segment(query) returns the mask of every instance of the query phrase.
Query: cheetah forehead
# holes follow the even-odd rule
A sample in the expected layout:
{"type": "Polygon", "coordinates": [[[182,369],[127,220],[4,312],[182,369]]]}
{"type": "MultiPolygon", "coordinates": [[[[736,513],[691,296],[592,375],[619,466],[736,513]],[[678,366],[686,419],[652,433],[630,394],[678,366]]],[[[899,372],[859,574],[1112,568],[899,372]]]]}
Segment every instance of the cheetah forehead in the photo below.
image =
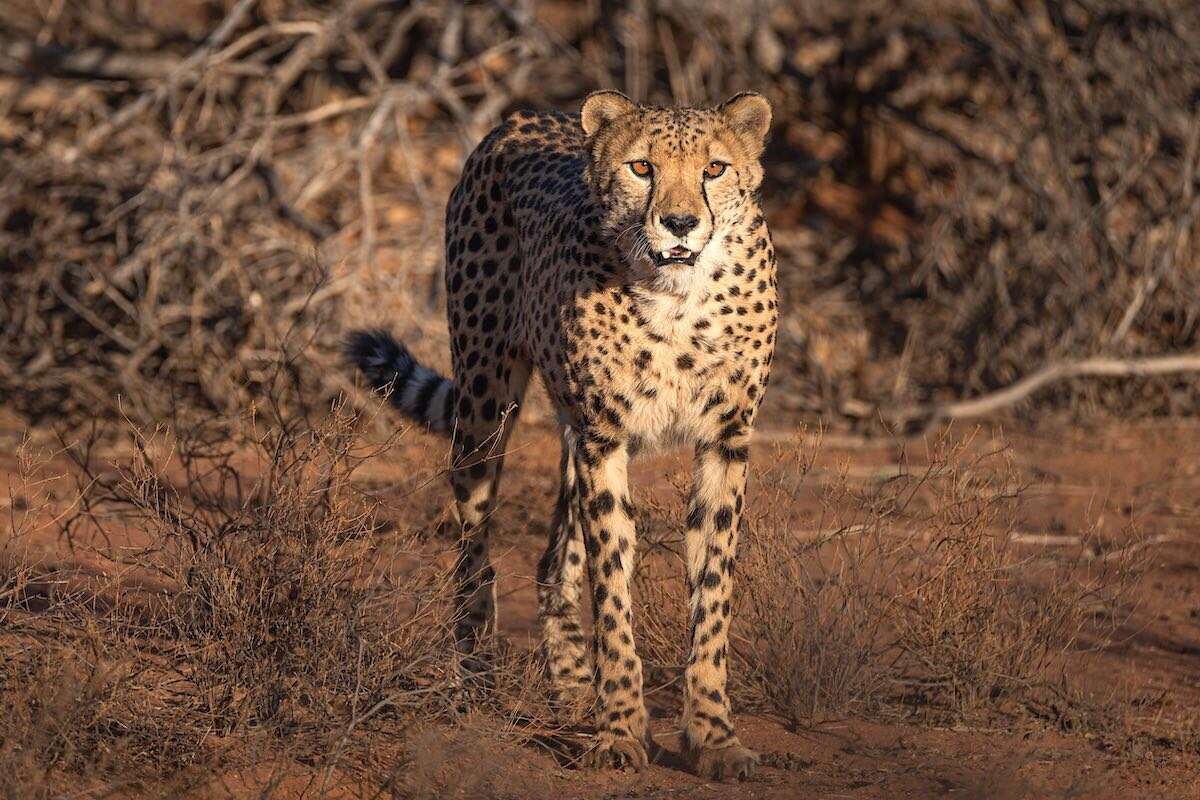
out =
{"type": "Polygon", "coordinates": [[[695,163],[716,158],[733,163],[757,161],[754,142],[745,140],[719,109],[699,108],[666,108],[650,106],[637,106],[634,110],[615,119],[592,137],[590,152],[591,169],[597,173],[612,171],[631,158],[652,158],[658,170],[668,172],[676,168],[692,168],[695,163]]]}

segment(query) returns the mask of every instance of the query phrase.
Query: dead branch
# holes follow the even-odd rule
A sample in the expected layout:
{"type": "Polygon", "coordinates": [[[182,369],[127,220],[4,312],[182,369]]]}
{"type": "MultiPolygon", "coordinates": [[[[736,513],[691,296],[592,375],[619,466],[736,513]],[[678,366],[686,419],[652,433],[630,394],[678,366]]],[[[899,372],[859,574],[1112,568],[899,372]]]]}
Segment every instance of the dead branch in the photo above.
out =
{"type": "Polygon", "coordinates": [[[1135,359],[1094,358],[1071,362],[1053,363],[1001,390],[976,398],[950,403],[905,407],[880,412],[884,418],[902,423],[920,419],[935,421],[977,418],[989,415],[1023,400],[1047,386],[1056,382],[1078,377],[1140,377],[1192,373],[1200,373],[1200,353],[1135,359]]]}
{"type": "Polygon", "coordinates": [[[76,51],[61,48],[39,47],[31,42],[15,41],[0,46],[0,73],[14,75],[54,73],[88,78],[107,79],[153,80],[167,78],[179,67],[180,59],[170,54],[154,53],[123,52],[104,48],[88,48],[76,51]]]}
{"type": "Polygon", "coordinates": [[[90,153],[149,108],[160,103],[188,76],[197,72],[215,51],[224,45],[246,18],[257,0],[239,0],[204,44],[171,71],[164,82],[153,91],[145,94],[121,110],[109,120],[91,131],[85,138],[78,149],[67,150],[67,161],[76,160],[81,154],[90,153]]]}

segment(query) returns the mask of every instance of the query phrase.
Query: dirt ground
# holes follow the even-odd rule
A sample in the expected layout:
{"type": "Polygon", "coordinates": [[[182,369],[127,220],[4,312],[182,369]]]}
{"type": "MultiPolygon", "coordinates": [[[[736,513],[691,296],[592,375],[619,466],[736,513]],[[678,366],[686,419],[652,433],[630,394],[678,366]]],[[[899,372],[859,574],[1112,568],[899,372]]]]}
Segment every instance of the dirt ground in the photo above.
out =
{"type": "MultiPolygon", "coordinates": [[[[1095,734],[1070,732],[1026,709],[942,725],[898,712],[830,721],[808,729],[791,729],[772,717],[740,714],[741,738],[765,756],[755,780],[735,785],[708,784],[692,776],[681,759],[675,726],[678,698],[663,693],[651,698],[654,734],[664,751],[643,774],[593,773],[575,769],[536,749],[472,739],[465,748],[476,767],[462,767],[462,747],[426,766],[427,796],[495,797],[964,798],[1187,798],[1200,796],[1200,768],[1195,747],[1156,747],[1153,741],[1116,750],[1095,734]]],[[[1098,696],[1122,686],[1137,686],[1147,715],[1200,707],[1200,491],[1200,424],[1149,422],[1087,429],[1050,424],[1032,431],[996,425],[950,432],[972,453],[1004,451],[1024,483],[1012,536],[1031,561],[1085,556],[1102,560],[1134,543],[1146,555],[1126,620],[1111,634],[1074,645],[1090,653],[1076,678],[1098,696]]],[[[832,476],[863,485],[886,479],[900,467],[918,471],[928,447],[927,439],[883,440],[775,430],[762,435],[749,506],[785,491],[798,536],[829,514],[820,508],[821,484],[832,476]],[[819,451],[807,478],[792,485],[769,465],[799,448],[819,451]]],[[[557,445],[552,432],[532,424],[516,434],[508,457],[496,543],[502,635],[519,646],[530,646],[536,638],[534,577],[556,488],[557,445]]],[[[383,502],[383,519],[428,529],[434,538],[450,499],[441,473],[446,445],[431,436],[411,431],[359,472],[359,486],[383,502]]],[[[318,796],[310,767],[291,762],[231,771],[191,790],[195,797],[260,797],[265,774],[279,778],[271,796],[318,796]]],[[[637,461],[632,480],[641,498],[655,504],[676,504],[688,462],[680,452],[637,461]]],[[[48,531],[37,541],[26,541],[25,557],[41,570],[84,580],[106,569],[98,557],[71,551],[48,531]]],[[[21,504],[14,453],[22,433],[10,417],[1,436],[0,472],[11,485],[0,487],[5,505],[21,504]]],[[[53,492],[62,502],[70,495],[64,485],[53,492]]],[[[337,796],[336,780],[321,792],[337,796]]]]}

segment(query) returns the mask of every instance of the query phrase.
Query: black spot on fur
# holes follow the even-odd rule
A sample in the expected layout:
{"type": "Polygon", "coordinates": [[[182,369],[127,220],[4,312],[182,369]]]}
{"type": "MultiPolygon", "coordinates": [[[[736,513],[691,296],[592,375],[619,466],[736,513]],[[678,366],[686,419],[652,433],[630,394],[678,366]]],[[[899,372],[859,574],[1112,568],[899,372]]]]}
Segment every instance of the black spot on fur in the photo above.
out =
{"type": "Polygon", "coordinates": [[[718,530],[727,530],[732,526],[733,514],[732,508],[728,506],[722,506],[714,515],[714,527],[718,530]]]}
{"type": "Polygon", "coordinates": [[[596,495],[589,503],[588,509],[589,515],[592,519],[597,519],[601,516],[612,512],[615,507],[615,502],[613,494],[609,490],[604,490],[596,495]]]}

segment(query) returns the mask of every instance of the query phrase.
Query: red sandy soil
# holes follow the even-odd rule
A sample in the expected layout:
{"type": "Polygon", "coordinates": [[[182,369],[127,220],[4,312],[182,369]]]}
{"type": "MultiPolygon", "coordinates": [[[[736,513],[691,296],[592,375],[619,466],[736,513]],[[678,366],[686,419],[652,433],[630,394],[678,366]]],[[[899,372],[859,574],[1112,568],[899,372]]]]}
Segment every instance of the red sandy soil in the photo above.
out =
{"type": "MultiPolygon", "coordinates": [[[[1195,749],[1108,751],[1087,735],[1066,735],[1023,713],[999,718],[995,725],[939,727],[903,718],[848,719],[793,733],[775,720],[743,714],[737,718],[743,742],[769,756],[754,780],[734,785],[709,784],[692,776],[678,755],[673,699],[652,710],[657,741],[666,748],[658,762],[641,774],[587,772],[566,767],[541,750],[500,745],[478,756],[488,786],[458,778],[454,763],[435,770],[428,796],[710,798],[1200,798],[1200,757],[1195,749]]],[[[989,427],[951,432],[979,453],[1005,444],[1021,478],[1028,484],[1019,502],[1017,527],[1033,557],[1071,553],[1075,535],[1092,534],[1102,554],[1135,531],[1147,545],[1148,562],[1137,586],[1131,618],[1090,663],[1085,678],[1098,694],[1127,680],[1172,699],[1174,707],[1200,709],[1200,459],[1200,424],[1147,422],[1086,428],[1046,425],[1035,430],[989,427]]],[[[502,634],[524,642],[535,636],[534,576],[556,490],[558,454],[553,434],[530,425],[514,436],[507,462],[496,540],[502,634]]],[[[445,465],[446,444],[424,434],[410,433],[360,473],[360,483],[384,502],[383,516],[433,529],[443,517],[450,496],[439,470],[445,465]]],[[[817,496],[821,479],[848,468],[851,480],[869,481],[888,474],[903,454],[919,465],[926,442],[857,438],[826,436],[809,478],[792,494],[797,527],[820,526],[817,496]]],[[[639,461],[632,472],[637,493],[664,503],[679,503],[676,486],[688,467],[684,453],[671,453],[639,461]]],[[[81,576],[100,568],[95,558],[67,552],[61,541],[48,535],[30,545],[29,559],[78,568],[81,576]]],[[[194,796],[255,796],[265,771],[249,770],[223,775],[194,796]]],[[[0,429],[0,482],[14,480],[19,429],[10,418],[0,429]]],[[[756,449],[756,463],[770,464],[774,448],[814,447],[815,437],[775,435],[756,449]]],[[[308,769],[296,763],[276,796],[316,796],[308,769]]],[[[750,507],[764,490],[761,478],[751,490],[750,507]]],[[[0,503],[10,503],[8,486],[0,485],[0,503]]],[[[70,495],[63,482],[60,501],[70,495]]]]}

